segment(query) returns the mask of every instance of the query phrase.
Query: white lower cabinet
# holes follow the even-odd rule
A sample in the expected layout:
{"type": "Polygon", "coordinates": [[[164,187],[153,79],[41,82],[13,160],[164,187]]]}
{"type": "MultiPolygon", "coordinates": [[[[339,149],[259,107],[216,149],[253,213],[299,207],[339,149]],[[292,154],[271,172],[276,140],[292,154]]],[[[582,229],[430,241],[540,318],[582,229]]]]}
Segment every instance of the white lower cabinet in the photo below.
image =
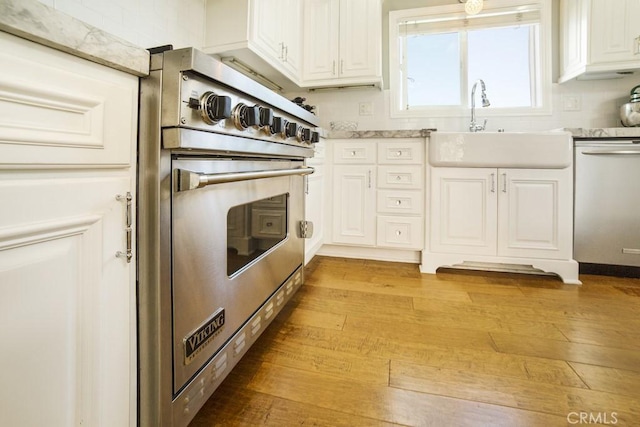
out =
{"type": "Polygon", "coordinates": [[[577,264],[572,259],[572,179],[571,168],[559,169],[459,168],[431,167],[430,172],[431,185],[430,208],[430,242],[423,254],[422,272],[434,272],[439,267],[465,262],[508,263],[538,266],[545,271],[557,272],[566,282],[577,282],[577,264]]]}
{"type": "Polygon", "coordinates": [[[321,247],[324,242],[324,227],[326,220],[326,206],[328,205],[325,200],[327,196],[326,187],[325,159],[324,155],[326,144],[325,139],[321,138],[319,143],[314,145],[314,157],[306,160],[306,164],[314,168],[314,174],[304,176],[306,180],[305,193],[305,220],[313,223],[313,234],[305,240],[305,263],[308,263],[315,255],[321,247]]]}
{"type": "MultiPolygon", "coordinates": [[[[413,252],[421,250],[423,246],[424,220],[424,139],[408,138],[387,139],[339,140],[332,143],[333,157],[332,233],[329,245],[347,245],[370,248],[370,252],[360,251],[357,256],[368,257],[380,257],[388,259],[394,255],[371,252],[377,249],[399,249],[413,252]]],[[[350,255],[341,251],[338,255],[350,255]]]]}
{"type": "Polygon", "coordinates": [[[374,165],[340,165],[333,168],[333,190],[333,234],[332,239],[334,243],[340,243],[371,246],[375,244],[375,229],[376,225],[375,206],[374,165]]]}
{"type": "MultiPolygon", "coordinates": [[[[0,85],[2,89],[0,129],[0,258],[0,360],[4,372],[0,376],[0,426],[126,426],[136,424],[135,255],[129,264],[126,258],[127,194],[131,195],[129,219],[135,218],[135,148],[138,78],[0,32],[0,85]]],[[[134,219],[131,232],[135,236],[134,219]]]]}

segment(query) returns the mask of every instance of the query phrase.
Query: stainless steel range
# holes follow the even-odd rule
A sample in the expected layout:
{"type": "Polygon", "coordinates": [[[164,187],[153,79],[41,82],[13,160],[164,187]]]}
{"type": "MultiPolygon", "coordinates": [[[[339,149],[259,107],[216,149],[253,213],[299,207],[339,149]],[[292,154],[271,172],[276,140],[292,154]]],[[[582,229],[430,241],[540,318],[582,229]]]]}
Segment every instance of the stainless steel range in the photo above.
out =
{"type": "Polygon", "coordinates": [[[198,50],[188,48],[152,54],[150,76],[141,81],[140,110],[138,217],[139,397],[139,423],[143,426],[185,426],[303,282],[304,237],[310,230],[304,219],[304,179],[313,169],[305,166],[304,159],[313,155],[312,143],[318,140],[316,116],[198,50]]]}

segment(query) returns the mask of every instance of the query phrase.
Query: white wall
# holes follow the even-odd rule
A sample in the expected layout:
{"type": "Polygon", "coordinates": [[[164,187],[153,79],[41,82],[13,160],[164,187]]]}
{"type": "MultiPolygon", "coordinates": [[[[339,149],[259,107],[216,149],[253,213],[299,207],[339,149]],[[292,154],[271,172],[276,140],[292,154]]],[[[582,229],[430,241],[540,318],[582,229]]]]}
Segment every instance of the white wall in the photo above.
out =
{"type": "MultiPolygon", "coordinates": [[[[640,83],[640,74],[612,80],[572,81],[562,84],[554,84],[552,88],[553,112],[549,115],[522,117],[488,117],[487,129],[495,131],[500,128],[510,131],[548,130],[552,129],[580,127],[585,128],[620,127],[619,114],[619,106],[628,101],[630,90],[640,83]],[[579,102],[580,111],[565,111],[564,104],[566,97],[575,97],[579,102]]],[[[303,92],[287,95],[287,97],[300,96],[307,98],[306,104],[317,105],[323,129],[330,130],[330,122],[343,121],[357,122],[359,130],[416,129],[435,128],[442,130],[459,131],[467,130],[470,118],[470,112],[464,117],[452,118],[390,119],[389,114],[389,91],[373,89],[344,89],[339,91],[323,92],[303,92]],[[373,116],[359,116],[359,103],[371,103],[373,107],[373,116]]],[[[478,120],[484,120],[481,107],[476,110],[478,120]]],[[[487,86],[487,95],[491,98],[491,88],[487,86]]]]}
{"type": "Polygon", "coordinates": [[[60,11],[141,47],[146,48],[168,44],[173,44],[175,48],[188,47],[202,47],[204,38],[204,32],[205,0],[39,0],[41,3],[60,11]]]}

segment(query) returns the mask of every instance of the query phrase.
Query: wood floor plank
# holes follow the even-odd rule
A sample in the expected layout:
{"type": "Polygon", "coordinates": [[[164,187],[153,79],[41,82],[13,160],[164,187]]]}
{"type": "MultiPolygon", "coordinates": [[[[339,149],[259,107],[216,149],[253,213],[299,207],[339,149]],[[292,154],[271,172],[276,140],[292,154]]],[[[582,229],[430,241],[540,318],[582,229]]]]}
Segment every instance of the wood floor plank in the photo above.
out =
{"type": "Polygon", "coordinates": [[[617,330],[599,328],[591,324],[587,325],[573,322],[564,324],[559,323],[556,326],[568,340],[572,342],[596,345],[602,346],[640,351],[640,331],[636,332],[627,330],[623,331],[617,330]]]}
{"type": "Polygon", "coordinates": [[[625,371],[618,369],[573,362],[568,362],[574,370],[591,389],[633,397],[640,398],[640,372],[625,371]]]}
{"type": "Polygon", "coordinates": [[[305,308],[296,308],[289,316],[288,320],[294,323],[320,327],[338,330],[342,330],[347,316],[343,314],[337,314],[304,309],[305,308]]]}
{"type": "Polygon", "coordinates": [[[566,417],[570,413],[588,410],[611,413],[615,412],[621,425],[633,425],[634,421],[640,420],[640,401],[635,397],[600,392],[588,389],[565,387],[526,380],[481,374],[464,370],[455,370],[436,368],[398,361],[391,361],[390,386],[427,393],[523,409],[566,417]]]}
{"type": "Polygon", "coordinates": [[[409,426],[435,425],[442,426],[476,426],[480,425],[503,426],[526,425],[564,425],[566,418],[541,413],[433,395],[390,387],[365,387],[357,383],[263,363],[248,387],[255,391],[302,403],[313,404],[326,409],[409,426]]]}
{"type": "Polygon", "coordinates": [[[490,333],[499,352],[526,355],[596,365],[600,366],[640,372],[640,352],[630,350],[604,347],[600,346],[562,341],[533,337],[527,337],[501,333],[490,333]]]}

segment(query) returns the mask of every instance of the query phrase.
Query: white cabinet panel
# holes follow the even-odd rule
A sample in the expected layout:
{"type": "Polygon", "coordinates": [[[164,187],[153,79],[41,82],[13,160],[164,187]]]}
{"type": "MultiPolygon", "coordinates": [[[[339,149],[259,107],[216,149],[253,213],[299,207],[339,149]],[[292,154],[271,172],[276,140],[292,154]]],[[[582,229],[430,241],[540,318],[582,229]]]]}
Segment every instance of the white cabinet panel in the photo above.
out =
{"type": "Polygon", "coordinates": [[[571,258],[571,228],[566,226],[562,221],[573,213],[570,210],[571,205],[561,201],[571,200],[571,188],[563,182],[567,172],[560,170],[543,170],[511,169],[500,173],[501,197],[499,205],[499,217],[505,219],[499,222],[499,234],[498,253],[504,256],[512,256],[546,258],[571,258]]]}
{"type": "Polygon", "coordinates": [[[453,168],[433,168],[431,178],[431,250],[437,252],[461,253],[470,254],[496,254],[497,212],[496,205],[497,201],[495,177],[496,169],[480,168],[475,169],[453,168]]]}
{"type": "Polygon", "coordinates": [[[423,248],[423,229],[422,218],[418,217],[388,216],[378,216],[377,221],[377,246],[384,247],[412,249],[419,250],[423,248]]]}
{"type": "Polygon", "coordinates": [[[352,141],[347,142],[336,142],[334,145],[334,149],[333,160],[335,164],[372,164],[376,162],[376,143],[352,141]]]}
{"type": "Polygon", "coordinates": [[[381,11],[381,2],[377,0],[306,0],[304,4],[304,26],[303,30],[304,44],[303,72],[302,87],[317,87],[339,85],[364,85],[381,83],[381,30],[382,26],[381,11]]]}
{"type": "Polygon", "coordinates": [[[378,164],[423,164],[424,160],[424,142],[420,141],[418,142],[413,139],[409,139],[405,141],[378,142],[378,164]]]}
{"type": "Polygon", "coordinates": [[[421,215],[424,209],[424,200],[422,191],[385,190],[381,189],[377,191],[377,211],[381,213],[389,213],[405,215],[421,215]]]}
{"type": "Polygon", "coordinates": [[[32,168],[44,165],[74,165],[91,164],[103,166],[130,164],[131,144],[135,140],[136,126],[137,85],[130,83],[136,78],[119,73],[114,73],[99,65],[68,55],[55,54],[49,49],[32,43],[27,50],[22,44],[13,42],[8,35],[2,35],[3,49],[0,53],[0,119],[0,165],[14,165],[21,168],[32,168]]]}
{"type": "Polygon", "coordinates": [[[405,165],[399,166],[378,166],[377,170],[378,176],[378,187],[383,188],[412,189],[419,189],[423,187],[423,167],[418,165],[413,165],[409,166],[405,165]]]}
{"type": "Polygon", "coordinates": [[[13,368],[0,381],[0,400],[13,403],[0,412],[0,425],[129,425],[130,388],[132,383],[131,315],[132,309],[131,265],[115,255],[126,247],[123,222],[124,206],[114,196],[126,193],[131,186],[129,178],[99,179],[92,178],[72,180],[49,177],[45,179],[6,181],[0,187],[0,200],[13,200],[12,209],[3,210],[0,219],[0,280],[0,341],[12,343],[10,352],[0,352],[0,363],[13,368]],[[34,400],[39,402],[38,411],[32,409],[34,400]],[[34,388],[34,383],[47,385],[34,388]]]}
{"type": "Polygon", "coordinates": [[[349,166],[335,166],[334,171],[333,185],[334,191],[333,242],[338,243],[369,245],[375,244],[375,205],[374,190],[375,186],[373,179],[372,166],[347,165],[349,166]]]}

